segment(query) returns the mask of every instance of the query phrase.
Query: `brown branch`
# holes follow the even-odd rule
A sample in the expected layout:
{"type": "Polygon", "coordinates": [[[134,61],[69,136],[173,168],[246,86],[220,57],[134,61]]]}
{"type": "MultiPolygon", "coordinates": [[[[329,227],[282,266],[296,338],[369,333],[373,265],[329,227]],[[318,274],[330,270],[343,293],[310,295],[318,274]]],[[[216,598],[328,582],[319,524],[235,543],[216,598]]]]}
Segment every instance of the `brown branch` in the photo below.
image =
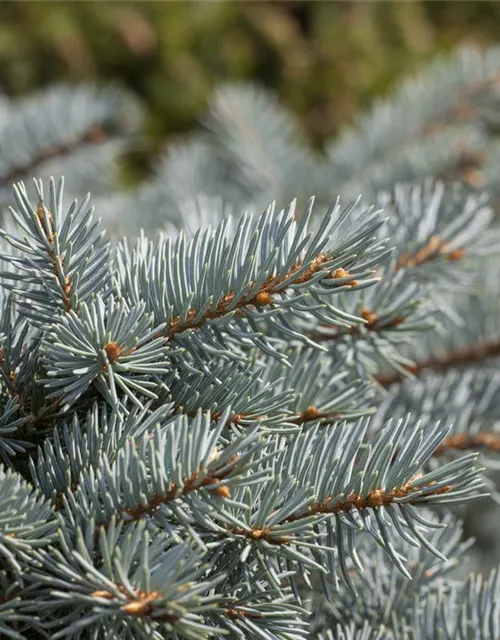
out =
{"type": "Polygon", "coordinates": [[[368,309],[364,308],[359,312],[361,316],[366,322],[360,326],[355,326],[345,329],[327,325],[319,325],[323,327],[333,329],[333,333],[312,332],[306,336],[316,342],[324,342],[333,341],[346,336],[359,337],[362,333],[362,329],[371,332],[379,332],[387,329],[394,328],[402,324],[406,321],[406,317],[401,315],[396,316],[386,323],[378,317],[375,313],[368,309]]]}
{"type": "MultiPolygon", "coordinates": [[[[325,423],[343,419],[345,415],[335,412],[322,412],[314,406],[310,406],[304,411],[289,417],[288,422],[292,424],[301,425],[318,420],[325,423]]],[[[235,413],[227,419],[227,426],[240,425],[247,419],[257,420],[263,422],[269,417],[265,415],[256,417],[251,414],[243,413],[235,413]]],[[[211,419],[215,421],[219,420],[222,416],[222,412],[211,413],[211,419]]],[[[185,413],[188,417],[195,418],[198,410],[185,413]]],[[[177,412],[182,413],[182,407],[179,407],[177,412]]],[[[209,409],[201,409],[204,411],[209,411],[209,409]]]]}
{"type": "Polygon", "coordinates": [[[426,245],[413,255],[406,252],[400,255],[394,267],[394,272],[398,271],[402,268],[414,268],[420,266],[425,263],[435,260],[439,258],[444,258],[449,261],[457,261],[463,259],[467,253],[465,248],[450,249],[449,243],[445,242],[438,236],[434,235],[429,240],[426,245]]]}
{"type": "MultiPolygon", "coordinates": [[[[57,258],[54,247],[54,239],[55,233],[53,227],[53,220],[51,212],[47,210],[41,203],[37,208],[37,215],[44,230],[47,239],[50,243],[53,249],[47,253],[52,264],[52,268],[57,280],[61,283],[64,294],[63,302],[66,312],[71,311],[71,289],[72,285],[68,276],[65,276],[63,282],[60,281],[60,275],[57,266],[57,258]]],[[[64,268],[62,256],[61,258],[61,263],[64,268]]]]}
{"type": "MultiPolygon", "coordinates": [[[[215,309],[207,311],[203,317],[197,320],[198,311],[194,308],[188,311],[184,321],[178,315],[170,321],[167,331],[167,336],[171,338],[178,334],[190,329],[196,329],[200,327],[208,320],[220,318],[229,313],[228,307],[232,304],[236,296],[236,292],[231,292],[222,298],[215,309]]],[[[282,291],[282,283],[292,277],[302,266],[302,262],[297,262],[287,273],[268,277],[264,282],[256,295],[249,299],[244,298],[237,303],[235,309],[237,313],[243,314],[244,308],[252,306],[259,308],[273,303],[273,295],[278,294],[282,291]]],[[[325,269],[325,264],[335,258],[326,254],[321,254],[312,262],[311,266],[301,274],[293,281],[293,285],[307,283],[319,272],[325,269]]],[[[332,279],[338,279],[350,277],[348,272],[341,268],[324,277],[332,279]]],[[[353,287],[360,283],[354,279],[342,285],[347,285],[353,287]]]]}
{"type": "Polygon", "coordinates": [[[97,144],[108,138],[109,135],[102,127],[94,126],[71,143],[64,144],[42,151],[23,166],[14,168],[8,173],[0,177],[0,187],[5,188],[10,187],[13,183],[23,179],[26,175],[37,174],[36,168],[44,162],[59,157],[63,157],[69,155],[77,150],[84,145],[89,144],[97,144]]]}
{"type": "MultiPolygon", "coordinates": [[[[313,515],[326,514],[336,514],[353,510],[374,509],[391,504],[397,498],[402,498],[410,494],[415,491],[414,482],[421,476],[418,474],[412,478],[402,487],[393,490],[387,493],[381,490],[376,490],[371,492],[365,497],[351,493],[346,499],[332,503],[330,496],[321,502],[314,503],[307,511],[291,516],[284,521],[288,522],[292,522],[309,517],[313,515]]],[[[451,486],[447,485],[435,490],[432,489],[433,481],[426,486],[418,488],[425,491],[427,496],[439,495],[451,491],[451,486]]]]}
{"type": "MultiPolygon", "coordinates": [[[[119,592],[127,598],[127,602],[122,606],[122,610],[126,613],[133,616],[140,617],[151,615],[155,608],[154,603],[157,600],[163,600],[164,596],[161,592],[157,591],[148,592],[139,590],[134,590],[133,595],[122,585],[115,585],[119,592]]],[[[229,605],[226,603],[219,603],[219,607],[224,609],[223,614],[231,618],[238,618],[261,619],[263,616],[259,613],[246,611],[240,607],[245,605],[229,605]]],[[[113,600],[117,596],[105,589],[93,591],[90,595],[92,597],[113,600]]],[[[166,622],[178,622],[182,616],[167,614],[159,617],[155,615],[155,620],[166,622]]],[[[181,593],[189,584],[178,586],[181,593]]]]}
{"type": "MultiPolygon", "coordinates": [[[[470,346],[452,351],[436,356],[432,356],[425,360],[414,364],[403,367],[409,374],[418,375],[425,371],[444,372],[452,368],[473,365],[489,358],[500,356],[500,340],[479,342],[470,346]]],[[[378,383],[384,387],[388,387],[393,384],[401,382],[405,378],[404,374],[398,371],[390,371],[392,372],[378,374],[375,378],[378,383]]]]}
{"type": "Polygon", "coordinates": [[[300,413],[294,418],[289,421],[300,426],[312,422],[318,421],[325,424],[336,420],[340,420],[344,417],[342,413],[334,412],[321,412],[316,406],[308,406],[306,410],[300,413]]]}
{"type": "Polygon", "coordinates": [[[500,453],[500,433],[488,432],[480,432],[475,434],[465,433],[457,433],[445,439],[439,447],[435,451],[433,456],[443,456],[449,454],[450,450],[471,451],[486,451],[497,454],[500,453]]]}
{"type": "Polygon", "coordinates": [[[270,544],[280,546],[289,544],[292,540],[292,536],[283,536],[277,537],[273,535],[272,529],[266,527],[246,530],[248,529],[228,527],[226,532],[241,536],[253,541],[257,541],[264,540],[270,544]]]}
{"type": "MultiPolygon", "coordinates": [[[[201,482],[198,482],[201,475],[205,469],[200,468],[200,470],[192,473],[190,477],[184,480],[182,490],[176,483],[172,483],[164,494],[154,493],[146,505],[139,503],[132,507],[128,507],[124,509],[124,513],[134,520],[138,520],[144,516],[153,513],[158,507],[172,502],[180,496],[185,496],[193,491],[219,482],[225,478],[229,472],[221,474],[215,469],[204,477],[201,482]]],[[[229,488],[225,485],[209,490],[215,494],[228,499],[231,495],[229,488]]]]}

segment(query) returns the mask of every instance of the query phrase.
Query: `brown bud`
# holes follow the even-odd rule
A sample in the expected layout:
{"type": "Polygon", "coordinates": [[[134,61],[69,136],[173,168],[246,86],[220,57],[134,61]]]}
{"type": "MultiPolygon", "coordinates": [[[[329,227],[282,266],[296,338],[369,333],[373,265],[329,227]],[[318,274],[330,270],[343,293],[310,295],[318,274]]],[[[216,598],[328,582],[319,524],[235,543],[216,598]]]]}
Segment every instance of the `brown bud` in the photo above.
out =
{"type": "Polygon", "coordinates": [[[347,271],[342,268],[337,268],[333,274],[333,278],[338,279],[345,278],[349,276],[350,275],[347,271]]]}
{"type": "Polygon", "coordinates": [[[140,616],[147,615],[151,612],[152,608],[150,602],[145,600],[141,601],[133,601],[128,603],[124,605],[123,610],[130,615],[136,616],[140,616]]]}
{"type": "Polygon", "coordinates": [[[266,530],[264,529],[256,529],[251,532],[250,537],[255,540],[259,540],[264,538],[266,534],[266,530]]]}
{"type": "Polygon", "coordinates": [[[465,248],[458,248],[454,250],[453,250],[448,253],[447,254],[447,260],[451,261],[455,261],[463,259],[466,255],[466,253],[467,253],[465,248]]]}
{"type": "Polygon", "coordinates": [[[99,590],[92,592],[90,595],[93,597],[98,597],[107,599],[111,599],[113,598],[112,594],[107,591],[103,590],[99,590]]]}
{"type": "Polygon", "coordinates": [[[231,494],[229,488],[225,485],[223,485],[212,490],[211,492],[222,497],[226,498],[230,498],[231,494]]]}
{"type": "Polygon", "coordinates": [[[109,362],[112,363],[119,357],[121,350],[120,346],[115,342],[113,341],[108,343],[103,347],[107,355],[109,362]]]}
{"type": "Polygon", "coordinates": [[[268,292],[262,291],[257,294],[255,298],[255,303],[260,306],[263,306],[268,305],[272,303],[272,297],[268,292]]]}
{"type": "Polygon", "coordinates": [[[368,309],[363,308],[360,313],[362,318],[367,321],[367,326],[372,327],[376,324],[377,320],[377,315],[368,309]]]}
{"type": "Polygon", "coordinates": [[[303,412],[301,417],[303,422],[307,422],[315,420],[319,418],[321,414],[320,413],[320,412],[316,407],[312,406],[308,406],[304,412],[303,412]]]}

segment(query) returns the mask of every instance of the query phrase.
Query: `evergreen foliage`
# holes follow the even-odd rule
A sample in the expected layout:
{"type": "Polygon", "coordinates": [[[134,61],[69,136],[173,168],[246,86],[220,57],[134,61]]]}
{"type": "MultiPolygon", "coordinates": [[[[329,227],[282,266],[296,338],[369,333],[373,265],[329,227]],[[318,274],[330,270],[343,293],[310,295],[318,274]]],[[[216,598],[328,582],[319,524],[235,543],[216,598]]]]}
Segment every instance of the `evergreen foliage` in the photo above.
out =
{"type": "Polygon", "coordinates": [[[141,211],[141,227],[150,230],[163,227],[166,219],[182,230],[186,225],[186,218],[193,217],[193,195],[202,193],[209,200],[198,206],[197,216],[210,223],[219,218],[221,208],[233,207],[238,214],[250,207],[261,211],[274,200],[283,208],[295,197],[304,204],[313,193],[318,207],[325,210],[339,196],[347,203],[361,194],[366,205],[378,204],[385,207],[396,183],[420,182],[429,177],[448,183],[459,181],[474,191],[487,191],[494,200],[499,197],[498,175],[500,154],[498,135],[498,70],[500,66],[500,49],[495,47],[483,52],[467,47],[458,50],[453,56],[439,59],[423,72],[400,83],[389,96],[378,101],[370,111],[339,136],[325,143],[325,152],[319,152],[308,145],[293,117],[281,108],[274,97],[258,86],[233,84],[220,87],[215,93],[203,123],[205,128],[185,142],[171,146],[158,162],[153,178],[132,195],[119,194],[100,208],[109,227],[114,231],[118,222],[114,211],[121,210],[119,231],[135,236],[138,231],[136,211],[141,211]]]}
{"type": "Polygon", "coordinates": [[[11,203],[12,185],[18,181],[31,181],[33,175],[45,178],[63,169],[71,184],[71,193],[76,197],[83,197],[90,190],[95,194],[108,194],[116,185],[116,160],[139,125],[141,116],[139,106],[131,96],[116,88],[98,88],[92,85],[77,87],[61,85],[19,100],[11,99],[1,95],[0,102],[0,207],[4,208],[11,203]]]}
{"type": "MultiPolygon", "coordinates": [[[[496,50],[482,56],[466,50],[403,88],[328,151],[324,158],[315,157],[296,141],[294,124],[269,97],[252,89],[223,89],[214,102],[209,133],[168,158],[156,181],[132,195],[119,195],[97,202],[117,231],[143,224],[148,230],[134,239],[109,239],[88,198],[69,203],[62,180],[35,180],[34,188],[16,182],[10,215],[2,227],[0,402],[0,634],[10,638],[100,638],[321,640],[430,639],[497,640],[500,634],[500,583],[496,567],[489,576],[464,575],[464,556],[473,543],[462,536],[460,519],[466,505],[496,491],[490,472],[498,462],[499,428],[498,230],[495,225],[494,129],[490,115],[500,57],[496,50]],[[481,131],[484,166],[476,168],[494,196],[467,176],[449,140],[466,140],[481,131]],[[456,133],[452,115],[462,118],[462,96],[469,97],[466,134],[456,133]],[[273,190],[278,203],[257,209],[273,190]],[[352,190],[362,187],[367,195],[351,201],[352,190]],[[436,119],[442,126],[441,135],[429,134],[436,119]],[[282,204],[294,189],[301,200],[282,204]],[[170,227],[165,228],[165,208],[170,207],[170,227]],[[194,216],[176,233],[189,210],[194,216]]],[[[72,158],[91,118],[77,118],[74,132],[55,144],[72,158]]],[[[45,146],[5,173],[32,171],[50,153],[45,146]]],[[[96,102],[95,119],[111,117],[96,102]]]]}

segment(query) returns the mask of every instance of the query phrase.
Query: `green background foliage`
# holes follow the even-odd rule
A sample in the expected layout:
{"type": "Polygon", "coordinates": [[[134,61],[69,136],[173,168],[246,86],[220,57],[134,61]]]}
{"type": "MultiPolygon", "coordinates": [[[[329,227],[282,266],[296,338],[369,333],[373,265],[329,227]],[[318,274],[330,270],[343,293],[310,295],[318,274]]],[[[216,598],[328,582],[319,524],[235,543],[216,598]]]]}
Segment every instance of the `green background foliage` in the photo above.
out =
{"type": "Polygon", "coordinates": [[[421,1],[417,2],[315,2],[303,1],[247,2],[1,2],[0,7],[0,86],[10,95],[22,94],[58,81],[115,80],[133,90],[148,107],[146,136],[136,143],[131,166],[144,169],[167,140],[192,128],[202,115],[214,87],[227,80],[255,80],[276,91],[284,104],[299,116],[305,128],[317,145],[348,122],[377,96],[384,93],[396,77],[424,64],[436,55],[466,41],[487,45],[500,37],[500,4],[496,2],[421,1]]]}

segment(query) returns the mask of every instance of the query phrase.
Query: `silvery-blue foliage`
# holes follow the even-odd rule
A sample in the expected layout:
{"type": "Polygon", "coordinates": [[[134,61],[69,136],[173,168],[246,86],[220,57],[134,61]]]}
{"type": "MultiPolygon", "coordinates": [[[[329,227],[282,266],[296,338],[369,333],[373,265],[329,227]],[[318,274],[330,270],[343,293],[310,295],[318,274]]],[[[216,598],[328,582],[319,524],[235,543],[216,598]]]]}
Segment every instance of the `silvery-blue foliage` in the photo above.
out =
{"type": "MultiPolygon", "coordinates": [[[[494,489],[500,444],[498,287],[496,201],[478,186],[492,176],[495,91],[492,85],[500,60],[496,49],[481,56],[467,50],[404,86],[318,158],[307,150],[293,121],[274,100],[253,87],[226,87],[217,93],[206,121],[207,133],[170,153],[152,183],[134,194],[97,199],[95,211],[89,196],[71,203],[64,195],[63,181],[37,179],[33,188],[17,183],[0,234],[0,636],[18,640],[38,638],[109,639],[412,640],[499,640],[500,624],[498,570],[487,577],[469,576],[465,558],[475,547],[462,534],[459,514],[494,489]],[[485,166],[464,166],[456,156],[457,141],[486,156],[485,166]],[[146,230],[135,235],[133,210],[146,230]],[[115,237],[107,237],[101,213],[115,237]]],[[[93,146],[129,130],[138,114],[121,105],[119,94],[96,94],[87,89],[70,95],[60,88],[39,105],[45,120],[37,133],[23,131],[35,116],[29,102],[8,119],[9,103],[1,104],[0,148],[10,149],[19,135],[33,135],[32,153],[0,168],[0,186],[31,172],[45,177],[45,168],[67,157],[71,183],[72,157],[97,156],[93,146]],[[68,117],[58,129],[53,120],[65,100],[68,117]]]]}

